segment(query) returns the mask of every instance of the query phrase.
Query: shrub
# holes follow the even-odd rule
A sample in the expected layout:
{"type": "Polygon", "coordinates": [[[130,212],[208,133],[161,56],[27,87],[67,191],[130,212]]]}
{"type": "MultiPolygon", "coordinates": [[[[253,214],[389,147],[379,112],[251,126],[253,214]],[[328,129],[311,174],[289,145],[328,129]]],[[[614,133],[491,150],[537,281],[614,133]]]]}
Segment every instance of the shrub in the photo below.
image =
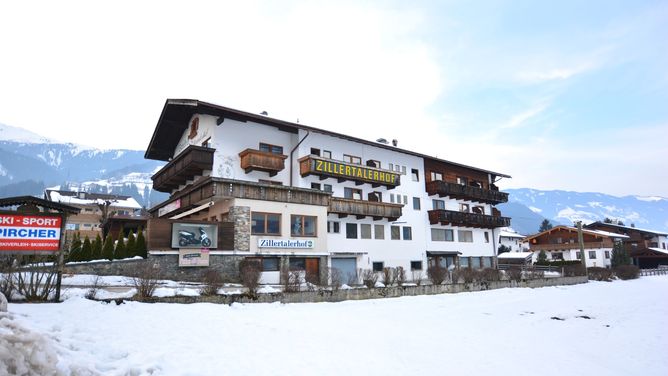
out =
{"type": "Polygon", "coordinates": [[[105,286],[105,283],[102,282],[101,277],[102,276],[97,275],[94,279],[92,285],[85,294],[85,298],[87,299],[94,300],[96,297],[97,293],[101,287],[105,286]]]}
{"type": "Polygon", "coordinates": [[[395,271],[396,281],[399,286],[403,286],[405,284],[406,280],[406,273],[404,268],[400,266],[398,267],[397,267],[395,271]]]}
{"type": "Polygon", "coordinates": [[[14,276],[15,270],[14,259],[11,257],[5,256],[0,258],[0,292],[8,298],[6,299],[11,299],[12,293],[15,289],[14,282],[14,276]]]}
{"type": "Polygon", "coordinates": [[[131,231],[128,236],[128,239],[126,245],[126,253],[127,257],[131,258],[137,255],[136,252],[136,238],[133,232],[131,231]]]}
{"type": "Polygon", "coordinates": [[[623,280],[636,279],[639,277],[639,268],[634,265],[621,265],[614,268],[614,274],[619,278],[623,280]]]}
{"type": "Polygon", "coordinates": [[[420,270],[413,270],[412,273],[412,281],[418,286],[420,286],[422,282],[423,276],[423,272],[420,270]]]}
{"type": "Polygon", "coordinates": [[[591,267],[587,269],[588,278],[589,280],[604,281],[611,281],[613,274],[612,270],[608,268],[598,267],[591,267]]]}
{"type": "Polygon", "coordinates": [[[575,264],[565,265],[563,268],[564,272],[563,274],[565,277],[582,276],[586,275],[586,271],[584,266],[579,261],[575,264]]]}
{"type": "Polygon", "coordinates": [[[539,270],[532,268],[530,268],[526,270],[524,275],[526,279],[540,279],[544,278],[545,274],[543,270],[539,270]]]}
{"type": "Polygon", "coordinates": [[[138,229],[135,245],[136,251],[136,255],[140,256],[145,259],[148,257],[147,252],[147,247],[142,229],[138,229]]]}
{"type": "Polygon", "coordinates": [[[92,260],[92,246],[89,238],[86,236],[81,247],[80,260],[78,261],[88,261],[92,260]]]}
{"type": "Polygon", "coordinates": [[[136,295],[135,295],[138,300],[143,301],[150,299],[152,296],[159,283],[160,272],[158,268],[147,262],[137,264],[132,270],[132,282],[137,291],[136,295]]]}
{"type": "Polygon", "coordinates": [[[499,281],[500,279],[500,274],[499,270],[491,268],[485,268],[479,272],[479,276],[481,281],[491,282],[492,281],[499,281]]]}
{"type": "Polygon", "coordinates": [[[510,268],[505,270],[505,274],[508,280],[518,282],[522,280],[522,270],[519,268],[510,268]]]}
{"type": "Polygon", "coordinates": [[[478,270],[470,268],[459,268],[453,272],[453,282],[459,282],[460,280],[464,283],[472,283],[480,279],[480,273],[478,270]]]}
{"type": "Polygon", "coordinates": [[[356,285],[359,284],[359,278],[357,270],[352,272],[348,272],[346,276],[346,284],[350,286],[356,285]]]}
{"type": "Polygon", "coordinates": [[[286,292],[298,292],[301,290],[301,286],[304,281],[302,277],[302,272],[298,270],[286,270],[283,280],[284,290],[286,292]]]}
{"type": "Polygon", "coordinates": [[[337,290],[342,286],[343,280],[343,275],[340,269],[336,268],[331,268],[329,272],[329,274],[331,281],[331,285],[332,289],[336,291],[337,290]]]}
{"type": "Polygon", "coordinates": [[[119,231],[119,233],[114,252],[114,259],[123,259],[127,258],[127,254],[125,244],[123,231],[119,231]]]}
{"type": "Polygon", "coordinates": [[[114,248],[113,241],[110,235],[107,235],[104,241],[102,251],[101,258],[104,259],[111,261],[114,257],[114,248]]]}
{"type": "Polygon", "coordinates": [[[383,284],[387,287],[392,286],[396,281],[396,276],[395,269],[390,267],[385,267],[382,272],[383,280],[383,284]]]}
{"type": "Polygon", "coordinates": [[[200,289],[200,294],[207,296],[213,296],[217,294],[219,289],[223,287],[223,279],[220,273],[216,270],[212,268],[208,268],[201,273],[201,280],[203,285],[200,289]]]}
{"type": "Polygon", "coordinates": [[[58,267],[55,258],[51,256],[27,256],[23,257],[19,256],[17,259],[19,265],[26,265],[20,268],[20,272],[14,271],[12,285],[19,294],[23,295],[28,302],[39,301],[48,301],[50,294],[55,291],[58,267]]]}
{"type": "Polygon", "coordinates": [[[547,255],[545,251],[546,250],[541,250],[537,258],[537,263],[543,263],[547,262],[547,255]]]}
{"type": "Polygon", "coordinates": [[[262,270],[260,263],[252,260],[245,259],[240,262],[239,267],[240,278],[242,285],[248,289],[248,294],[256,297],[262,270]]]}
{"type": "Polygon", "coordinates": [[[369,269],[364,269],[362,270],[361,271],[362,281],[364,285],[368,288],[374,288],[376,283],[378,280],[378,276],[373,270],[369,269]]]}
{"type": "Polygon", "coordinates": [[[443,283],[448,277],[448,270],[438,265],[433,265],[435,266],[430,266],[427,270],[427,275],[429,279],[433,285],[439,285],[443,283]]]}
{"type": "Polygon", "coordinates": [[[97,260],[102,259],[102,240],[99,233],[96,236],[96,237],[92,243],[92,256],[91,256],[93,260],[97,260]]]}

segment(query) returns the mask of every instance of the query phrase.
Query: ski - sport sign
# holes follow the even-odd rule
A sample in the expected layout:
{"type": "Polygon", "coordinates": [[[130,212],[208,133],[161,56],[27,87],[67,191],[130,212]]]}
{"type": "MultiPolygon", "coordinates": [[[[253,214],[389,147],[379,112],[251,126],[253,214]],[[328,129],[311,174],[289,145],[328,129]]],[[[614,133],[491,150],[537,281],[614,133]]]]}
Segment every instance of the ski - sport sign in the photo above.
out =
{"type": "Polygon", "coordinates": [[[7,214],[0,214],[0,252],[5,251],[59,251],[61,231],[61,217],[53,216],[38,216],[7,214]]]}

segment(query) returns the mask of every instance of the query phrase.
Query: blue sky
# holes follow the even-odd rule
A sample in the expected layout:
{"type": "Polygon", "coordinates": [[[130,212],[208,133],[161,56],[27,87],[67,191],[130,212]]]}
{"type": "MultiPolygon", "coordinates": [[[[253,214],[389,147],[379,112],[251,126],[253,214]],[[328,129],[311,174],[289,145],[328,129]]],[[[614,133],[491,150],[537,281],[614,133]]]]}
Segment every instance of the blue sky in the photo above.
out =
{"type": "Polygon", "coordinates": [[[668,1],[593,1],[273,2],[140,2],[120,1],[103,5],[82,1],[65,1],[36,5],[17,2],[4,4],[0,19],[0,47],[4,55],[0,62],[0,121],[58,139],[106,148],[146,148],[165,98],[194,98],[253,112],[268,111],[271,116],[370,139],[398,139],[401,147],[513,175],[500,186],[602,192],[617,195],[668,195],[668,48],[668,1]],[[111,129],[115,132],[102,138],[95,129],[111,129]]]}

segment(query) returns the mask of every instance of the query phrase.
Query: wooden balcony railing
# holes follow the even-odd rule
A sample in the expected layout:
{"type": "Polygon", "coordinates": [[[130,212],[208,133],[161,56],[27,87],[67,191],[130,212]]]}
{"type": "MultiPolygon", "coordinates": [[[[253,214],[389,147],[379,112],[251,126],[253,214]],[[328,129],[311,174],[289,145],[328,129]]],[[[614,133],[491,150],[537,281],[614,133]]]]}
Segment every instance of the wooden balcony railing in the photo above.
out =
{"type": "MultiPolygon", "coordinates": [[[[576,243],[562,243],[540,244],[530,244],[529,247],[531,251],[550,250],[554,251],[580,249],[579,245],[576,241],[576,243]]],[[[584,242],[584,249],[612,248],[613,247],[612,243],[598,242],[584,242]]]]}
{"type": "Polygon", "coordinates": [[[426,182],[426,190],[429,195],[438,195],[441,197],[449,196],[455,199],[461,199],[486,203],[495,205],[496,204],[508,202],[508,193],[471,186],[462,185],[454,183],[438,180],[434,181],[426,182]]]}
{"type": "Polygon", "coordinates": [[[428,211],[430,224],[435,224],[440,223],[446,225],[485,228],[510,227],[510,218],[506,217],[486,215],[440,209],[428,211]]]}
{"type": "Polygon", "coordinates": [[[360,200],[348,199],[335,197],[331,197],[328,213],[338,214],[341,218],[352,214],[359,219],[369,216],[376,220],[386,219],[389,221],[396,221],[402,214],[402,204],[398,204],[360,200]]]}
{"type": "Polygon", "coordinates": [[[288,155],[277,154],[248,148],[239,153],[241,168],[247,173],[254,171],[261,171],[268,172],[270,176],[274,176],[285,168],[284,162],[288,155]]]}
{"type": "Polygon", "coordinates": [[[400,185],[400,174],[389,170],[329,159],[313,155],[309,155],[299,159],[300,169],[300,173],[302,177],[310,175],[318,175],[321,179],[330,178],[336,178],[338,182],[349,181],[353,181],[358,184],[368,183],[375,187],[383,185],[390,189],[400,185]]]}
{"type": "Polygon", "coordinates": [[[190,145],[182,152],[155,174],[152,176],[153,184],[153,189],[163,192],[170,192],[181,185],[199,175],[203,175],[203,171],[212,169],[213,163],[213,157],[215,149],[192,145],[190,145]]]}

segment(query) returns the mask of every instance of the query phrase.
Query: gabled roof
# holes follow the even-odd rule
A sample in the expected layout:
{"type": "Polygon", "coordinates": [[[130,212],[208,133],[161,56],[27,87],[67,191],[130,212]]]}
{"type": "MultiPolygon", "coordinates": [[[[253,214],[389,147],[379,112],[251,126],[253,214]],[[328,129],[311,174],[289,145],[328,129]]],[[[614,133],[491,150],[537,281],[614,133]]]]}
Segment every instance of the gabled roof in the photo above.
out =
{"type": "Polygon", "coordinates": [[[261,124],[272,126],[289,133],[296,133],[300,130],[319,133],[385,149],[466,168],[501,177],[509,178],[512,176],[440,159],[419,153],[334,132],[272,118],[267,116],[246,112],[209,103],[193,99],[167,99],[145,154],[145,159],[168,161],[173,155],[175,148],[184,132],[189,125],[190,118],[195,114],[204,114],[218,117],[222,119],[231,119],[243,122],[251,121],[261,124]]]}
{"type": "Polygon", "coordinates": [[[646,234],[665,236],[668,236],[668,233],[652,230],[642,229],[634,227],[620,225],[598,221],[592,223],[585,226],[586,228],[595,227],[607,227],[612,229],[623,230],[626,232],[631,231],[635,231],[646,234]]]}
{"type": "MultiPolygon", "coordinates": [[[[583,234],[587,234],[592,235],[599,237],[616,238],[629,238],[628,236],[621,234],[603,231],[599,230],[595,230],[587,229],[583,228],[583,234]]],[[[577,228],[569,226],[562,225],[558,225],[549,230],[536,234],[526,237],[524,241],[529,241],[533,239],[541,236],[545,234],[549,234],[558,230],[565,230],[571,232],[578,232],[577,228]]]]}
{"type": "Polygon", "coordinates": [[[135,209],[141,209],[141,205],[131,196],[114,195],[94,193],[69,191],[49,190],[45,190],[45,198],[53,202],[75,205],[96,205],[101,202],[110,201],[110,206],[113,207],[135,209]]]}
{"type": "Polygon", "coordinates": [[[17,196],[15,197],[9,197],[0,199],[0,207],[7,207],[25,205],[34,205],[40,207],[58,211],[67,213],[72,214],[78,214],[80,211],[80,209],[75,207],[39,198],[32,196],[17,196]]]}

